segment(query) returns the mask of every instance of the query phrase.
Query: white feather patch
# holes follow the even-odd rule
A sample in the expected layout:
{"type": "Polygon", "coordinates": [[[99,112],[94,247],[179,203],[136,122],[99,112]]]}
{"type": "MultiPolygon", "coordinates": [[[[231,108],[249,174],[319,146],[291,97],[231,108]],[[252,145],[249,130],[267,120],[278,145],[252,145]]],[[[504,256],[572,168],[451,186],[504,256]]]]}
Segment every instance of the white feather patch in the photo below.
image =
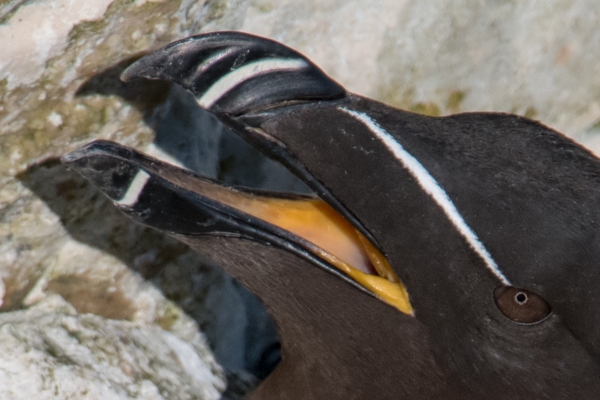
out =
{"type": "Polygon", "coordinates": [[[139,196],[147,182],[150,178],[150,175],[141,169],[136,175],[130,184],[125,195],[121,199],[116,201],[117,204],[124,206],[131,206],[135,204],[138,200],[139,196]]]}
{"type": "Polygon", "coordinates": [[[197,101],[200,106],[204,108],[209,108],[226,93],[241,83],[251,78],[269,71],[279,71],[298,70],[308,66],[304,60],[298,59],[271,58],[269,59],[261,59],[243,66],[232,71],[223,76],[212,85],[197,101]]]}
{"type": "Polygon", "coordinates": [[[340,107],[338,109],[350,115],[364,124],[392,153],[404,166],[417,181],[421,187],[442,209],[450,221],[467,241],[470,246],[483,260],[490,271],[505,285],[510,285],[509,281],[500,270],[496,262],[475,233],[467,224],[448,195],[435,179],[417,159],[405,150],[401,144],[367,115],[367,114],[340,107]]]}

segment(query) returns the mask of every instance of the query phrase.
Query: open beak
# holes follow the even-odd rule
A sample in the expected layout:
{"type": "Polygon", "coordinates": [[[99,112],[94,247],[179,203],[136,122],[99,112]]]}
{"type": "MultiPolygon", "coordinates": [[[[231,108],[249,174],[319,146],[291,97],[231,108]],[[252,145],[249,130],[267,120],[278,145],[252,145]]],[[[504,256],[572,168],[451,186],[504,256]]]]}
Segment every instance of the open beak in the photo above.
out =
{"type": "Polygon", "coordinates": [[[406,289],[380,251],[356,227],[324,201],[317,197],[271,193],[228,187],[112,142],[95,141],[63,157],[63,162],[83,175],[101,189],[126,215],[143,224],[178,235],[203,235],[240,236],[287,249],[340,277],[408,315],[414,315],[406,289]]]}

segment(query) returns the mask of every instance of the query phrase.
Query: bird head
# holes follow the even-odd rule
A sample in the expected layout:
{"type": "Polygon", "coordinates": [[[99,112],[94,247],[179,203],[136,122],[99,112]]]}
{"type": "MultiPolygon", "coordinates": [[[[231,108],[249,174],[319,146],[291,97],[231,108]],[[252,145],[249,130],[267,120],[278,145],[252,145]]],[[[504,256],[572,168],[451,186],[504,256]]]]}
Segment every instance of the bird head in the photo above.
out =
{"type": "Polygon", "coordinates": [[[254,395],[259,398],[397,398],[403,394],[417,398],[594,398],[600,395],[600,243],[599,239],[600,161],[570,139],[534,121],[508,114],[472,113],[435,118],[406,112],[347,92],[303,55],[274,41],[236,32],[220,32],[183,39],[138,60],[123,73],[124,81],[139,78],[170,80],[193,93],[199,104],[257,148],[286,166],[314,190],[317,197],[284,196],[226,187],[114,143],[96,142],[64,157],[64,161],[95,183],[132,219],[170,233],[221,263],[262,299],[276,319],[282,339],[283,362],[254,395]]]}

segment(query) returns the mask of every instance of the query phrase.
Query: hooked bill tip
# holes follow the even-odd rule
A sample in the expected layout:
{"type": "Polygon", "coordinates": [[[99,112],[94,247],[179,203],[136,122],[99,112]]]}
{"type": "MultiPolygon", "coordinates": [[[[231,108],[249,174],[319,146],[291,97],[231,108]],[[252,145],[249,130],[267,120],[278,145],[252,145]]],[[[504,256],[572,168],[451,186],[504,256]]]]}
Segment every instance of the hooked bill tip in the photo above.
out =
{"type": "Polygon", "coordinates": [[[71,169],[82,175],[113,201],[126,206],[134,204],[150,175],[142,176],[136,182],[135,177],[140,174],[141,168],[135,160],[135,155],[133,150],[109,141],[94,141],[62,157],[61,161],[71,169]],[[131,184],[135,184],[130,192],[131,184]]]}
{"type": "Polygon", "coordinates": [[[84,159],[94,155],[117,155],[120,149],[124,149],[124,147],[112,142],[104,140],[96,140],[81,147],[61,157],[61,162],[70,166],[84,159]]]}
{"type": "Polygon", "coordinates": [[[92,142],[77,149],[61,157],[61,163],[69,165],[74,163],[77,161],[82,159],[86,157],[91,153],[93,153],[97,146],[96,142],[92,142]]]}
{"type": "Polygon", "coordinates": [[[128,66],[120,75],[120,80],[124,82],[129,82],[133,80],[145,78],[148,79],[165,79],[163,77],[165,66],[168,65],[168,59],[171,53],[166,49],[162,49],[143,56],[128,66]]]}
{"type": "Polygon", "coordinates": [[[140,74],[142,72],[137,61],[128,67],[122,72],[120,76],[120,80],[124,82],[129,82],[132,80],[140,78],[144,76],[140,74]]]}
{"type": "Polygon", "coordinates": [[[62,156],[60,160],[64,164],[70,164],[74,162],[83,156],[82,152],[79,149],[72,152],[62,156]]]}

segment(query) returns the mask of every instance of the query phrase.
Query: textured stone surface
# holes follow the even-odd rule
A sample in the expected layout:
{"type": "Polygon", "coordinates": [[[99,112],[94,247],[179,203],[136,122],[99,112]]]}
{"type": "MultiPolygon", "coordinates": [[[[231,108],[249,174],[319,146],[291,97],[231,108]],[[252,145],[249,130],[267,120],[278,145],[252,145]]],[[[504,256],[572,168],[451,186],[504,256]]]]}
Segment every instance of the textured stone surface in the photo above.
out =
{"type": "MultiPolygon", "coordinates": [[[[0,39],[4,49],[0,54],[0,277],[1,311],[7,312],[35,305],[59,294],[79,313],[92,313],[103,318],[96,321],[120,321],[178,333],[183,329],[197,333],[200,324],[216,356],[227,369],[241,370],[260,361],[246,359],[248,343],[246,337],[252,318],[268,318],[258,307],[250,308],[243,290],[218,268],[166,236],[128,221],[103,196],[84,180],[60,165],[58,157],[86,142],[99,138],[115,140],[149,151],[157,149],[150,142],[183,130],[196,133],[194,149],[201,149],[189,166],[212,177],[218,174],[221,131],[207,124],[206,117],[194,113],[195,102],[186,94],[164,83],[140,82],[126,85],[117,80],[120,72],[141,53],[205,29],[231,29],[240,25],[245,9],[244,2],[235,0],[191,1],[103,1],[93,2],[44,0],[36,2],[0,1],[0,39]],[[173,276],[169,271],[177,271],[178,287],[173,276]],[[183,311],[198,318],[193,322],[183,311]]],[[[228,380],[240,388],[253,381],[240,372],[227,372],[228,380]]],[[[161,349],[158,345],[143,347],[150,357],[161,349]]],[[[272,326],[264,340],[276,341],[272,326]]],[[[144,398],[132,392],[117,398],[144,398]]],[[[223,380],[223,375],[216,369],[215,379],[223,380]]],[[[31,330],[39,322],[31,320],[31,330]]],[[[224,383],[214,387],[224,391],[224,383]]]]}
{"type": "Polygon", "coordinates": [[[272,37],[302,51],[350,90],[406,109],[433,115],[441,115],[469,111],[496,111],[517,113],[536,119],[579,140],[594,151],[600,151],[600,38],[598,27],[600,10],[594,0],[527,2],[500,2],[461,0],[421,1],[365,0],[296,1],[290,0],[252,0],[242,29],[250,32],[272,37]]]}
{"type": "Polygon", "coordinates": [[[176,39],[200,32],[201,28],[232,29],[244,15],[244,5],[242,1],[215,0],[207,2],[188,0],[162,1],[146,1],[108,0],[85,2],[61,0],[47,0],[38,2],[26,2],[6,17],[0,29],[4,49],[0,61],[0,95],[2,102],[0,109],[0,171],[18,172],[36,159],[62,155],[64,150],[98,137],[116,140],[133,145],[151,142],[152,132],[142,119],[168,96],[168,88],[160,84],[148,87],[141,85],[127,87],[116,82],[117,72],[142,53],[156,48],[176,39]]]}
{"type": "MultiPolygon", "coordinates": [[[[287,0],[251,0],[242,29],[248,32],[272,38],[293,47],[309,57],[326,72],[350,91],[368,96],[373,95],[381,77],[378,72],[379,59],[383,46],[383,39],[388,31],[394,27],[397,19],[409,1],[405,0],[332,0],[325,1],[313,0],[300,1],[287,0]]],[[[425,7],[435,6],[431,3],[425,7]]]]}
{"type": "Polygon", "coordinates": [[[571,136],[579,135],[600,120],[600,65],[597,61],[600,54],[600,33],[597,28],[600,12],[595,2],[583,0],[570,2],[555,1],[506,3],[461,1],[443,4],[424,13],[420,3],[411,3],[398,17],[395,27],[385,35],[378,73],[382,78],[376,92],[378,97],[393,104],[410,108],[422,103],[438,108],[443,114],[467,110],[502,111],[522,114],[537,119],[571,136]]]}
{"type": "Polygon", "coordinates": [[[48,297],[29,310],[0,314],[0,341],[2,348],[0,355],[0,398],[5,399],[87,399],[91,400],[120,399],[218,399],[225,388],[225,380],[202,336],[191,329],[182,337],[153,325],[108,319],[92,314],[77,314],[74,308],[57,295],[48,297]]]}

